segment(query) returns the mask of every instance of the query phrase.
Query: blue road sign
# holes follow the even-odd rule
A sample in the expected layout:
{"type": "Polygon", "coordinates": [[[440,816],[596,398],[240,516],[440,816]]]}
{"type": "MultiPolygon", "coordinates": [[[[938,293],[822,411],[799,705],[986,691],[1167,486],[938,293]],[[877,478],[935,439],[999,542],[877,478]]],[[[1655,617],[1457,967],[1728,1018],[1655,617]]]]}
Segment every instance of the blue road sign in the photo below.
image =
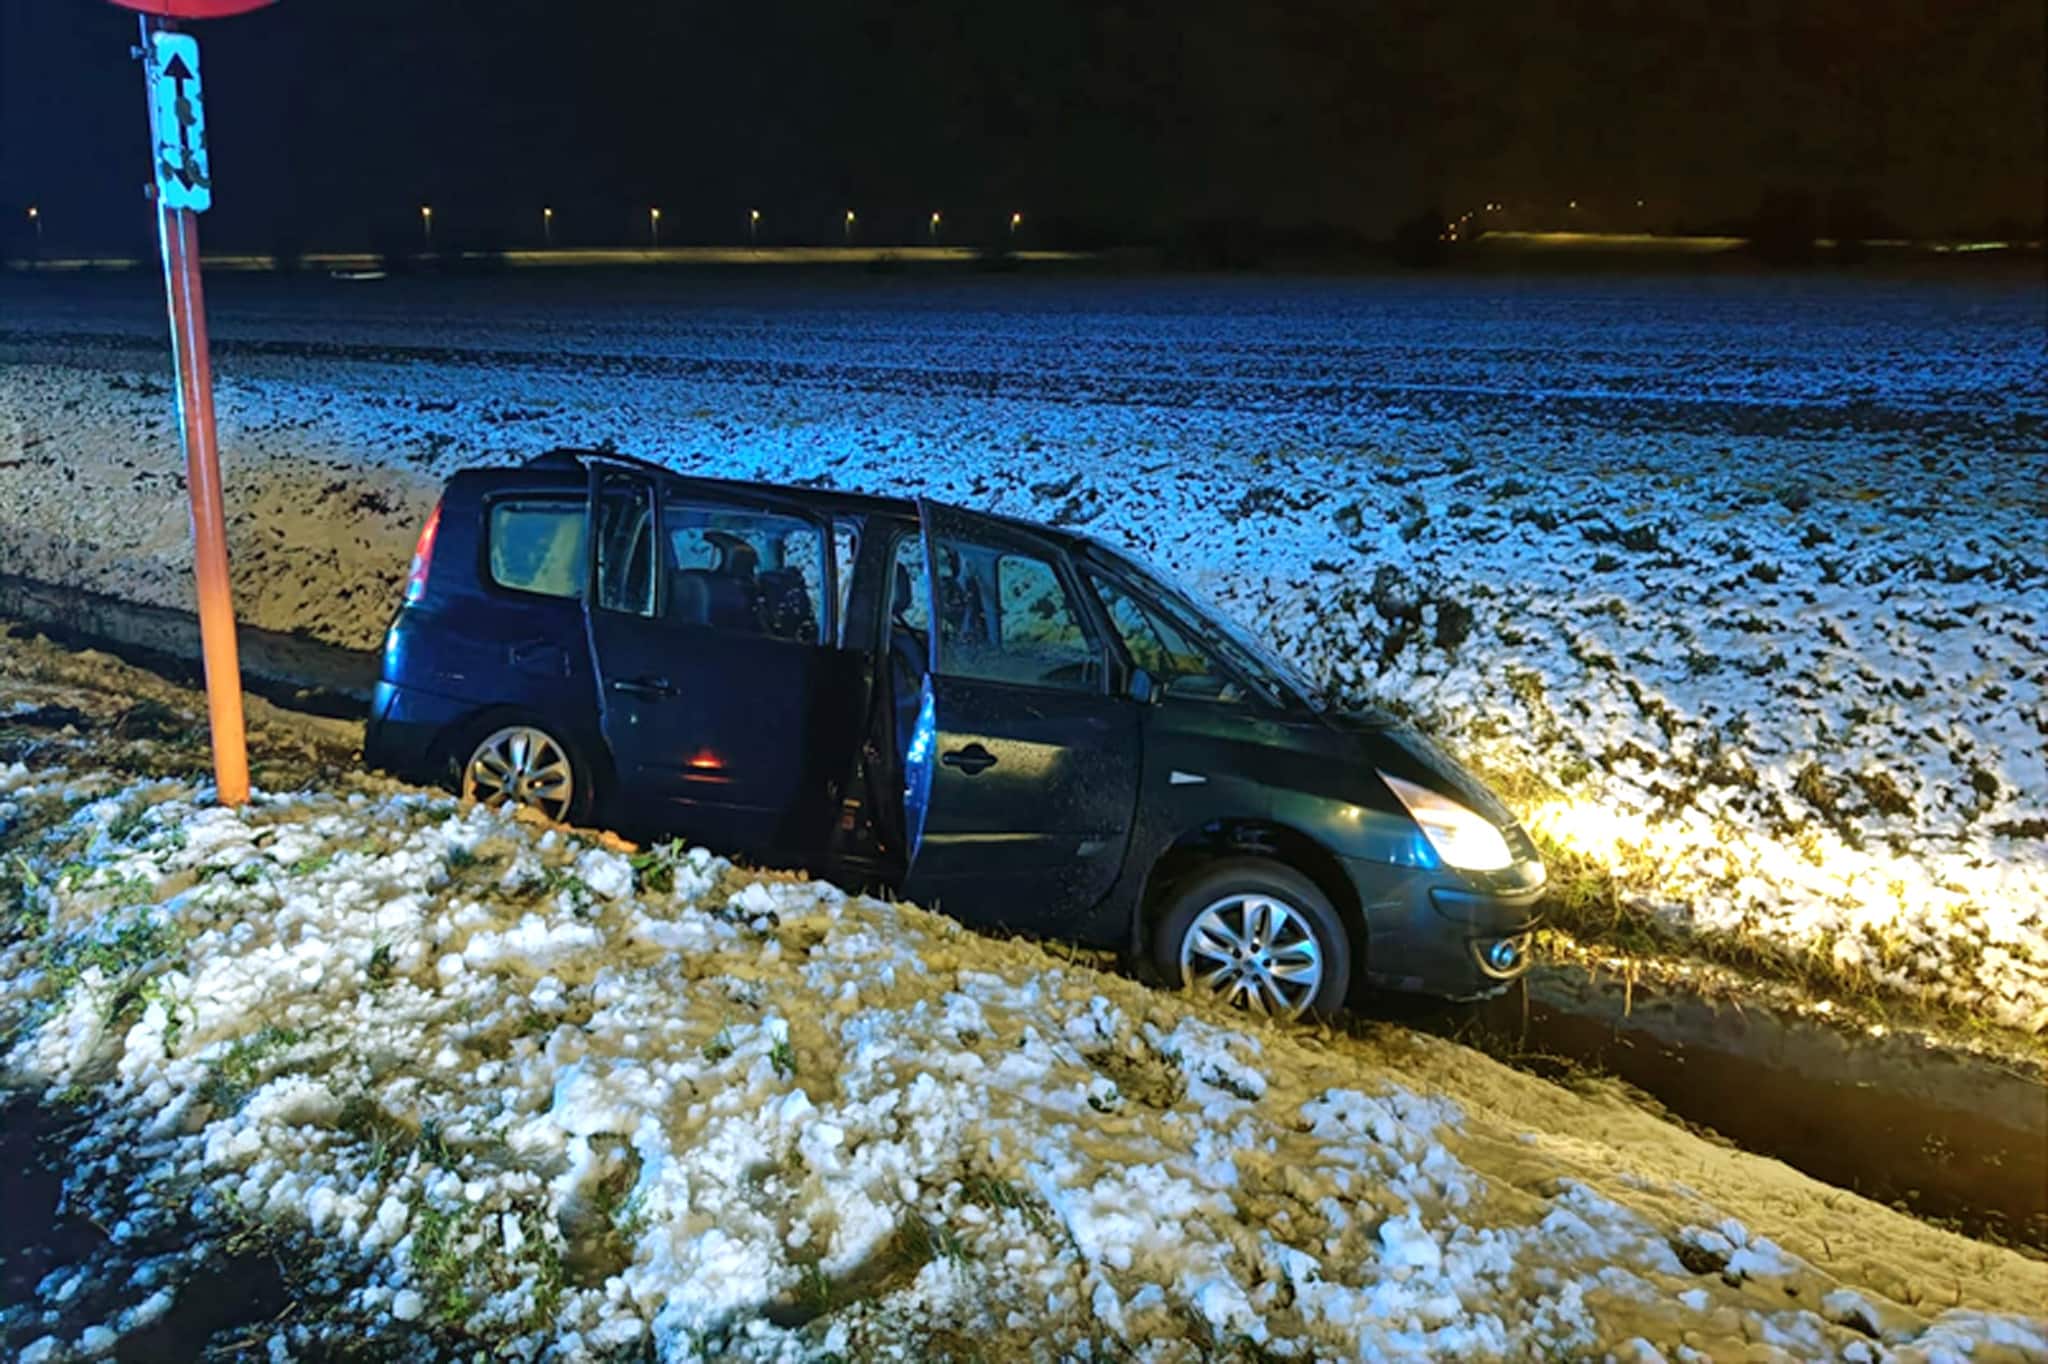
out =
{"type": "Polygon", "coordinates": [[[199,71],[199,51],[196,38],[187,32],[152,31],[146,61],[155,178],[161,204],[202,213],[211,206],[211,195],[205,119],[199,71]]]}

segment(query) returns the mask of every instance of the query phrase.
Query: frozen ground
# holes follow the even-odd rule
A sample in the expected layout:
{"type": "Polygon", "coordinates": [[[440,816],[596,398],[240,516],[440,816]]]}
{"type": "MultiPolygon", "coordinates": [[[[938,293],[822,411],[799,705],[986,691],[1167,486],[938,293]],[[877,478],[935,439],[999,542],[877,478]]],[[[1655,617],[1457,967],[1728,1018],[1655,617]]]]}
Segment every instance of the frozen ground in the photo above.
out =
{"type": "MultiPolygon", "coordinates": [[[[2048,389],[2040,282],[1991,275],[1920,279],[1715,274],[1693,279],[1064,280],[1059,278],[545,281],[228,283],[215,295],[220,391],[242,609],[259,624],[373,644],[439,477],[459,465],[602,441],[688,469],[936,495],[1083,527],[1149,554],[1266,631],[1342,698],[1401,706],[1498,777],[1551,855],[1562,921],[1583,936],[1644,951],[1669,938],[1853,995],[1932,1002],[1984,1022],[2038,1031],[2048,1024],[2048,655],[2043,531],[2048,389]]],[[[0,293],[0,563],[161,604],[185,599],[184,539],[158,303],[141,280],[0,293]]]]}
{"type": "Polygon", "coordinates": [[[184,776],[203,751],[200,700],[104,658],[0,640],[0,1049],[6,1080],[90,1115],[67,1164],[66,1201],[107,1229],[99,1254],[54,1270],[0,1311],[0,1350],[35,1362],[101,1356],[167,1320],[222,1244],[267,1244],[294,1266],[306,1296],[275,1322],[236,1334],[241,1349],[277,1359],[339,1347],[389,1358],[485,1349],[516,1358],[1959,1360],[2048,1360],[2048,1265],[1952,1235],[1661,1122],[1602,1087],[1556,1088],[1447,1043],[1388,1028],[1363,1039],[1283,1032],[899,907],[675,849],[636,858],[612,844],[343,773],[349,727],[255,709],[254,750],[266,791],[244,813],[219,810],[184,776]],[[166,1238],[167,1226],[197,1221],[198,1240],[166,1238]]]}

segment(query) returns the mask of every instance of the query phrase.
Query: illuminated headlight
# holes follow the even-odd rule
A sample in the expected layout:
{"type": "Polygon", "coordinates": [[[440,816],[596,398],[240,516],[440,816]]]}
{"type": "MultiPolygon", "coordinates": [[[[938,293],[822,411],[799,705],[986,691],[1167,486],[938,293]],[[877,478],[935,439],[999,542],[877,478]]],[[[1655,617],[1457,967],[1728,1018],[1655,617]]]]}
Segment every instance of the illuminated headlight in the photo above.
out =
{"type": "Polygon", "coordinates": [[[1383,773],[1379,775],[1417,823],[1437,855],[1448,866],[1467,871],[1497,871],[1513,866],[1515,859],[1500,829],[1493,822],[1437,792],[1383,773]]]}

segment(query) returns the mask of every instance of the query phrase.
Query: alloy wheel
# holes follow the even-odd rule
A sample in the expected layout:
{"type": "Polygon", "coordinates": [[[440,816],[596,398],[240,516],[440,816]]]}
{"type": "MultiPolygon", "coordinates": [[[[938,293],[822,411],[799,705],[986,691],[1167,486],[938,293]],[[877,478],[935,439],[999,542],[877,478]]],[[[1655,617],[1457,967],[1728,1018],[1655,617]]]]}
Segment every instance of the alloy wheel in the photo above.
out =
{"type": "Polygon", "coordinates": [[[532,807],[552,820],[562,820],[570,809],[575,793],[573,768],[564,747],[547,732],[528,726],[508,726],[489,735],[476,747],[464,771],[463,796],[487,805],[507,803],[532,807]]]}
{"type": "Polygon", "coordinates": [[[1180,955],[1183,984],[1252,1012],[1284,1019],[1298,1018],[1316,997],[1323,978],[1324,954],[1307,917],[1295,907],[1268,894],[1236,894],[1216,901],[1197,914],[1183,936],[1180,955]]]}

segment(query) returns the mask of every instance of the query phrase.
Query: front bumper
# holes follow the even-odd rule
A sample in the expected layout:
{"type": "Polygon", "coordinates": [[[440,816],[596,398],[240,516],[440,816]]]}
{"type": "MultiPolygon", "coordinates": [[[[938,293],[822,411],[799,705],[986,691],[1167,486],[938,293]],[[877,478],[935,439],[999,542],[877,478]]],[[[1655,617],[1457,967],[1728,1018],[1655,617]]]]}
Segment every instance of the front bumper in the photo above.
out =
{"type": "Polygon", "coordinates": [[[1375,987],[1464,999],[1497,990],[1525,973],[1529,964],[1528,939],[1540,921],[1540,905],[1547,883],[1541,862],[1528,858],[1503,872],[1468,875],[1440,868],[1416,868],[1360,859],[1343,859],[1346,872],[1357,890],[1367,933],[1365,980],[1375,987]]]}

